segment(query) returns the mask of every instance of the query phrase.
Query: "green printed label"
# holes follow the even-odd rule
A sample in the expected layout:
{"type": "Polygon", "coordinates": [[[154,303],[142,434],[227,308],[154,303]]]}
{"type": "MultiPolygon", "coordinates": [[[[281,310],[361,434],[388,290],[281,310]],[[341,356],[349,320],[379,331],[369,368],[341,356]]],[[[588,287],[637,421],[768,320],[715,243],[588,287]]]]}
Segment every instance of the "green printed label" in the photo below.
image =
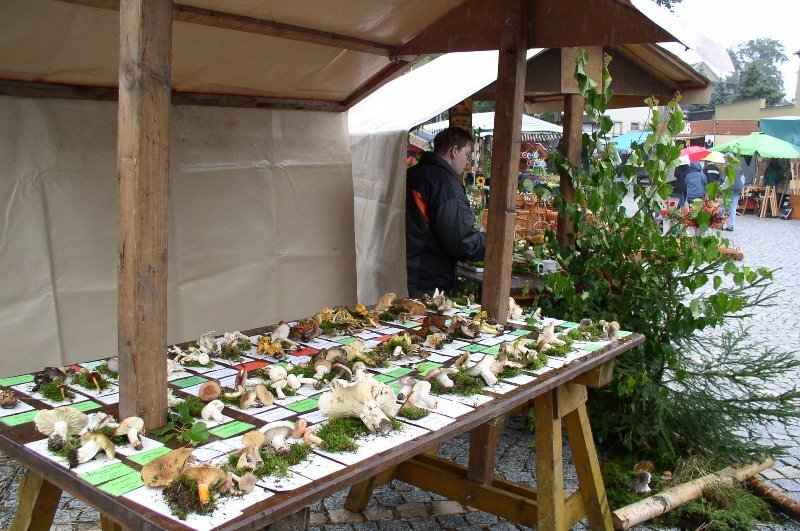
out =
{"type": "Polygon", "coordinates": [[[84,412],[90,411],[101,408],[102,405],[90,400],[72,404],[72,406],[79,411],[84,412]]]}
{"type": "Polygon", "coordinates": [[[285,406],[286,408],[299,413],[303,413],[317,408],[318,404],[319,396],[314,396],[285,406]]]}
{"type": "Polygon", "coordinates": [[[139,472],[133,471],[134,472],[117,478],[104,484],[100,485],[99,489],[112,495],[113,496],[120,496],[143,486],[144,485],[139,472]]]}
{"type": "Polygon", "coordinates": [[[107,362],[105,361],[107,360],[96,360],[98,361],[85,362],[80,364],[81,367],[88,369],[94,369],[100,365],[107,362]]]}
{"type": "Polygon", "coordinates": [[[208,432],[221,438],[228,438],[252,429],[256,426],[251,424],[239,421],[235,421],[213,428],[208,432]]]}
{"type": "Polygon", "coordinates": [[[518,329],[507,333],[511,334],[509,335],[518,336],[524,336],[532,332],[531,331],[531,330],[522,329],[518,329]]]}
{"type": "Polygon", "coordinates": [[[143,466],[148,463],[154,459],[163,455],[171,451],[167,446],[160,446],[143,452],[136,454],[128,456],[127,459],[138,464],[143,466]]]}
{"type": "Polygon", "coordinates": [[[396,394],[399,393],[400,387],[399,380],[394,380],[389,383],[387,383],[388,386],[392,388],[392,389],[396,394]]]}
{"type": "Polygon", "coordinates": [[[632,334],[632,332],[626,331],[619,331],[618,333],[619,337],[626,337],[632,334]]]}
{"type": "Polygon", "coordinates": [[[597,351],[603,348],[604,348],[605,345],[601,345],[593,343],[586,343],[588,344],[575,345],[575,347],[584,350],[592,352],[597,351]]]}
{"type": "Polygon", "coordinates": [[[390,382],[395,380],[396,378],[393,377],[387,374],[381,374],[373,376],[375,377],[373,378],[377,381],[385,383],[390,382]]]}
{"type": "Polygon", "coordinates": [[[569,329],[574,328],[579,326],[579,323],[569,322],[565,322],[558,325],[558,328],[565,329],[569,329]]]}
{"type": "Polygon", "coordinates": [[[78,475],[80,478],[93,485],[97,485],[116,478],[130,474],[137,473],[134,469],[121,462],[117,462],[108,466],[78,475]]]}
{"type": "Polygon", "coordinates": [[[412,320],[408,321],[398,322],[396,321],[392,324],[395,324],[402,327],[411,329],[412,328],[421,327],[420,323],[412,320]]]}
{"type": "Polygon", "coordinates": [[[182,388],[190,387],[196,385],[204,383],[209,380],[200,376],[193,376],[169,382],[169,383],[177,387],[182,388]]]}
{"type": "Polygon", "coordinates": [[[442,367],[442,364],[433,362],[424,362],[416,366],[416,370],[421,376],[425,376],[430,371],[437,368],[442,367]]]}
{"type": "Polygon", "coordinates": [[[413,370],[408,368],[398,368],[391,371],[383,374],[386,376],[393,378],[399,378],[413,372],[413,370]]]}
{"type": "Polygon", "coordinates": [[[357,340],[359,338],[353,337],[346,337],[335,341],[343,345],[347,345],[357,340]]]}
{"type": "Polygon", "coordinates": [[[34,418],[38,411],[36,410],[33,410],[13,415],[2,418],[0,418],[0,422],[10,426],[16,426],[30,422],[32,422],[34,418]]]}
{"type": "Polygon", "coordinates": [[[480,352],[494,356],[496,356],[499,352],[500,348],[500,344],[490,347],[486,348],[480,352]]]}
{"type": "Polygon", "coordinates": [[[484,350],[486,347],[485,345],[475,344],[471,344],[461,349],[463,351],[472,353],[476,352],[480,352],[484,350]]]}
{"type": "Polygon", "coordinates": [[[24,374],[21,375],[0,379],[0,386],[8,387],[22,384],[31,382],[34,380],[34,376],[31,374],[24,374]]]}

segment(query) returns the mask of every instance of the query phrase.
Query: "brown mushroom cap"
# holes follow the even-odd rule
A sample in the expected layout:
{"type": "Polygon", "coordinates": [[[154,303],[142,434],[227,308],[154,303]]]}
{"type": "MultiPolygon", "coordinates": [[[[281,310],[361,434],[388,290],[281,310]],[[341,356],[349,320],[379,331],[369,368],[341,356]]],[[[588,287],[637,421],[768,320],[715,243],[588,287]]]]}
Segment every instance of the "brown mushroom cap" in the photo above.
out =
{"type": "Polygon", "coordinates": [[[251,407],[255,403],[257,396],[255,390],[243,390],[240,396],[239,405],[240,409],[247,409],[251,407]]]}
{"type": "Polygon", "coordinates": [[[251,492],[255,486],[258,479],[254,474],[248,472],[242,476],[238,480],[238,490],[245,494],[251,492]]]}
{"type": "Polygon", "coordinates": [[[194,466],[186,469],[184,473],[189,477],[196,480],[200,484],[204,484],[212,487],[218,483],[224,481],[226,478],[226,472],[219,468],[214,466],[204,465],[199,466],[194,466]]]}
{"type": "Polygon", "coordinates": [[[218,382],[211,380],[202,384],[199,389],[198,394],[200,400],[207,403],[217,399],[221,392],[221,388],[218,382]]]}
{"type": "Polygon", "coordinates": [[[153,487],[163,487],[167,485],[182,472],[185,465],[191,456],[192,448],[179,448],[170,452],[151,461],[142,468],[141,475],[143,481],[145,485],[153,487]]]}
{"type": "Polygon", "coordinates": [[[255,446],[260,448],[264,444],[265,440],[265,434],[257,430],[253,430],[248,432],[243,435],[242,441],[245,446],[255,446]]]}
{"type": "Polygon", "coordinates": [[[306,429],[308,424],[307,420],[303,418],[299,418],[294,424],[292,435],[292,437],[298,439],[302,437],[306,429]]]}
{"type": "Polygon", "coordinates": [[[291,435],[294,429],[294,423],[290,421],[275,421],[264,426],[258,429],[265,435],[265,441],[271,441],[276,436],[281,435],[287,438],[291,435]]]}
{"type": "Polygon", "coordinates": [[[132,429],[136,429],[138,431],[142,431],[144,427],[144,421],[139,417],[129,417],[121,421],[119,425],[115,431],[115,435],[119,436],[122,435],[127,435],[128,431],[132,429]]]}
{"type": "Polygon", "coordinates": [[[255,388],[255,392],[258,399],[262,406],[267,406],[272,405],[274,401],[274,397],[270,391],[262,384],[258,384],[255,388]]]}

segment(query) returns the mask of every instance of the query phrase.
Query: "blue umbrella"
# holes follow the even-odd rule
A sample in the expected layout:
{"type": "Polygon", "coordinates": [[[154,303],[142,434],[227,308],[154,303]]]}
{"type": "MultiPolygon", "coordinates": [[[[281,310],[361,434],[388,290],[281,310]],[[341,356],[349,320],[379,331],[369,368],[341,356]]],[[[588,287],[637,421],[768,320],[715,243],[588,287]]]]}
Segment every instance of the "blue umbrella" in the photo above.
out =
{"type": "Polygon", "coordinates": [[[632,143],[643,144],[650,135],[652,133],[648,131],[635,131],[635,130],[610,139],[609,142],[617,144],[617,149],[620,151],[630,151],[630,147],[632,143]]]}

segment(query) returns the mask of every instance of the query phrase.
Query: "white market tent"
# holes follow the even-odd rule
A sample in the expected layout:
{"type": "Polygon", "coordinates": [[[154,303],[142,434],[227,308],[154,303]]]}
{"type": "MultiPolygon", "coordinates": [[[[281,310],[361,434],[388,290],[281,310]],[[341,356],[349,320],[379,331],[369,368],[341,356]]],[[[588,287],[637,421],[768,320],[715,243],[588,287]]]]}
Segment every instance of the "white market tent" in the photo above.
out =
{"type": "MultiPolygon", "coordinates": [[[[513,50],[650,43],[678,40],[699,51],[706,45],[646,0],[537,0],[533,2],[466,0],[339,0],[333,2],[257,0],[8,0],[0,3],[0,18],[6,22],[0,35],[0,226],[0,268],[5,274],[0,290],[0,374],[12,374],[120,353],[122,414],[139,413],[151,427],[163,421],[165,408],[163,355],[166,344],[193,339],[209,329],[230,330],[307,316],[323,306],[357,302],[356,224],[364,212],[379,211],[387,190],[395,190],[403,163],[387,165],[389,148],[370,154],[349,146],[347,111],[426,54],[509,49],[500,39],[511,30],[525,40],[513,50]]],[[[403,240],[399,227],[376,215],[379,225],[366,245],[378,250],[385,240],[403,240]]],[[[384,258],[401,266],[404,252],[384,258]]],[[[718,58],[727,57],[721,47],[706,48],[718,58]]],[[[390,279],[395,286],[404,284],[404,275],[390,279]]]]}
{"type": "MultiPolygon", "coordinates": [[[[523,115],[521,129],[522,133],[532,133],[536,132],[549,133],[563,133],[563,127],[528,115],[523,115]]],[[[495,112],[473,113],[473,129],[480,129],[482,136],[490,135],[494,129],[495,112]]],[[[446,120],[424,125],[422,128],[429,133],[435,134],[449,126],[449,121],[446,120]]]]}

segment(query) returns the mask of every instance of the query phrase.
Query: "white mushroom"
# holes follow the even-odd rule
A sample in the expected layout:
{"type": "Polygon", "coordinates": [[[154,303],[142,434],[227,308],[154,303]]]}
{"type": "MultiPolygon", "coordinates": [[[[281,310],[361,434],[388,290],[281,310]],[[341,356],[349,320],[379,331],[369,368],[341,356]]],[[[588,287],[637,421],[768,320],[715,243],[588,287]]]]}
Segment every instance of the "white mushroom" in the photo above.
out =
{"type": "Polygon", "coordinates": [[[87,425],[87,419],[86,415],[73,407],[69,406],[63,406],[49,410],[41,410],[36,413],[34,420],[37,430],[43,434],[48,436],[50,443],[57,446],[66,443],[69,435],[76,435],[87,425]]]}
{"type": "Polygon", "coordinates": [[[115,455],[115,446],[104,434],[89,432],[81,436],[81,446],[77,449],[70,452],[68,459],[70,468],[74,468],[80,464],[85,463],[92,459],[103,449],[108,459],[113,459],[115,455]]]}
{"type": "Polygon", "coordinates": [[[509,302],[508,319],[519,320],[523,319],[524,312],[522,308],[517,304],[513,297],[509,297],[509,302]]]}
{"type": "Polygon", "coordinates": [[[616,321],[607,322],[603,320],[598,321],[603,327],[603,332],[600,337],[603,339],[606,339],[610,341],[617,341],[619,337],[620,324],[616,321]]]}
{"type": "Polygon", "coordinates": [[[416,382],[413,377],[407,376],[403,376],[398,380],[399,386],[399,391],[396,397],[398,401],[403,401],[407,398],[416,382]]]}
{"type": "Polygon", "coordinates": [[[87,432],[91,432],[96,431],[108,425],[117,426],[119,425],[114,422],[114,416],[101,412],[97,412],[87,416],[87,425],[79,432],[80,436],[87,432]]]}
{"type": "Polygon", "coordinates": [[[543,328],[539,335],[537,343],[537,349],[541,351],[554,345],[557,346],[561,346],[565,344],[565,342],[557,337],[554,330],[555,326],[554,322],[551,322],[543,328]]]}
{"type": "Polygon", "coordinates": [[[290,450],[286,441],[291,435],[295,425],[289,421],[276,421],[263,426],[258,430],[264,434],[266,440],[278,454],[283,455],[288,454],[290,450]]]}
{"type": "Polygon", "coordinates": [[[176,397],[171,389],[168,388],[167,393],[167,399],[168,407],[172,408],[177,406],[183,402],[183,399],[176,397]]]}
{"type": "Polygon", "coordinates": [[[295,390],[299,389],[302,385],[297,375],[293,374],[288,374],[287,379],[286,379],[288,387],[295,390]]]}
{"type": "Polygon", "coordinates": [[[446,388],[451,388],[454,386],[454,382],[450,379],[449,375],[455,374],[458,372],[458,368],[448,367],[440,367],[430,371],[422,378],[425,380],[429,380],[433,379],[446,388]]]}
{"type": "Polygon", "coordinates": [[[131,444],[135,450],[140,450],[144,447],[138,435],[143,432],[144,424],[143,418],[135,417],[129,417],[121,421],[115,432],[116,436],[126,435],[131,444]]]}
{"type": "Polygon", "coordinates": [[[202,335],[201,335],[198,341],[198,348],[203,349],[210,354],[221,354],[221,346],[219,342],[216,338],[216,331],[210,331],[202,335]]]}
{"type": "Polygon", "coordinates": [[[497,376],[492,370],[492,366],[495,362],[495,359],[490,355],[485,355],[480,361],[467,369],[467,374],[471,376],[480,376],[483,378],[487,385],[492,386],[496,384],[498,380],[497,376]]]}
{"type": "Polygon", "coordinates": [[[448,336],[443,333],[434,333],[427,336],[423,345],[429,347],[437,349],[441,349],[448,336]]]}
{"type": "Polygon", "coordinates": [[[331,390],[321,395],[318,403],[319,411],[331,419],[346,417],[355,417],[360,418],[371,432],[385,435],[392,430],[392,424],[387,415],[394,414],[396,396],[394,391],[387,385],[377,381],[370,374],[360,371],[355,375],[353,383],[338,379],[331,380],[331,390]]]}
{"type": "Polygon", "coordinates": [[[224,408],[224,403],[219,400],[214,400],[205,405],[201,411],[201,418],[205,421],[210,421],[221,422],[223,419],[222,411],[224,408]]]}
{"type": "Polygon", "coordinates": [[[273,404],[274,398],[271,392],[262,384],[255,385],[255,392],[258,399],[262,406],[269,406],[273,404]]]}
{"type": "Polygon", "coordinates": [[[328,360],[324,358],[318,357],[314,362],[314,367],[315,373],[313,377],[316,380],[323,380],[324,376],[330,373],[332,367],[332,363],[328,360]]]}
{"type": "Polygon", "coordinates": [[[438,401],[430,395],[431,384],[427,381],[418,381],[415,385],[406,402],[412,407],[428,409],[436,409],[438,406],[438,401]]]}
{"type": "Polygon", "coordinates": [[[285,342],[291,345],[296,345],[296,342],[289,337],[291,329],[289,325],[285,323],[281,322],[276,328],[270,337],[273,342],[278,341],[285,342]]]}
{"type": "Polygon", "coordinates": [[[167,373],[170,374],[175,372],[179,372],[183,370],[183,366],[178,362],[172,359],[167,358],[169,359],[166,360],[167,366],[167,373]]]}
{"type": "Polygon", "coordinates": [[[261,458],[260,449],[263,445],[265,441],[265,435],[260,431],[255,430],[245,433],[242,439],[244,446],[242,453],[237,463],[237,468],[249,468],[254,470],[263,464],[263,459],[261,458]]]}

